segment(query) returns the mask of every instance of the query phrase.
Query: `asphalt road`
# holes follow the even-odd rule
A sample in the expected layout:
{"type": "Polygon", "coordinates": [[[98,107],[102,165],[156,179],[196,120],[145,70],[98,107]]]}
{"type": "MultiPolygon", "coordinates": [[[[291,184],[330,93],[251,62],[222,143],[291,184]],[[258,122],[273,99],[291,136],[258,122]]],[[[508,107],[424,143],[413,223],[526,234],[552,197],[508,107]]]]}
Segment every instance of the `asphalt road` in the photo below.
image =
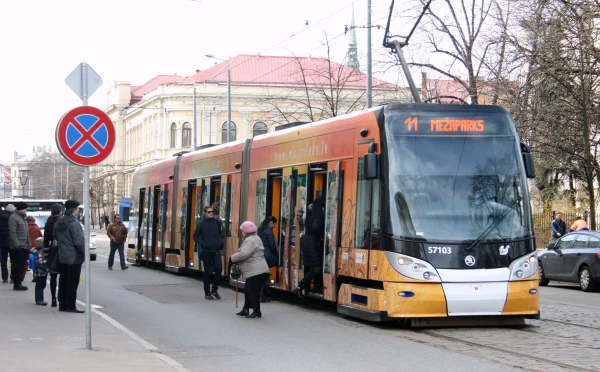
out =
{"type": "MultiPolygon", "coordinates": [[[[97,237],[99,259],[92,263],[92,304],[103,306],[101,310],[181,364],[190,371],[262,371],[276,369],[289,371],[406,371],[441,370],[445,372],[470,370],[481,371],[598,371],[600,363],[600,293],[583,293],[574,286],[562,284],[541,289],[542,320],[529,320],[526,327],[500,328],[463,328],[408,330],[395,325],[380,325],[343,317],[331,309],[301,303],[292,296],[284,294],[277,296],[273,302],[262,305],[263,319],[247,319],[238,317],[234,314],[241,309],[244,294],[240,294],[240,307],[235,309],[235,292],[227,286],[221,289],[222,301],[206,301],[203,296],[202,281],[146,268],[132,267],[124,271],[118,269],[118,257],[113,271],[107,271],[108,240],[100,232],[97,237]]],[[[85,285],[79,289],[79,299],[85,300],[85,285]]]]}

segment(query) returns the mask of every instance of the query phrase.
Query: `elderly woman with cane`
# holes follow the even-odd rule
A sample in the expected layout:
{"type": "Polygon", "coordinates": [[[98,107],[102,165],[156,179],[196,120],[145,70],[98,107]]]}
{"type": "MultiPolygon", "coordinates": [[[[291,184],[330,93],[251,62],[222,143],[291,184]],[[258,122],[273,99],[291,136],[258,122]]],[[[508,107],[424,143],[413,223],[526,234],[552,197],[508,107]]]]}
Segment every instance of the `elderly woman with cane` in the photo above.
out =
{"type": "Polygon", "coordinates": [[[243,238],[242,243],[237,253],[233,254],[230,258],[230,265],[234,263],[239,263],[240,269],[245,279],[245,302],[242,310],[235,315],[244,316],[248,318],[259,318],[263,315],[260,310],[260,292],[268,274],[269,269],[265,259],[263,244],[261,240],[256,234],[257,229],[255,224],[250,221],[244,221],[240,227],[243,238]],[[249,313],[249,308],[253,308],[253,313],[249,313]]]}

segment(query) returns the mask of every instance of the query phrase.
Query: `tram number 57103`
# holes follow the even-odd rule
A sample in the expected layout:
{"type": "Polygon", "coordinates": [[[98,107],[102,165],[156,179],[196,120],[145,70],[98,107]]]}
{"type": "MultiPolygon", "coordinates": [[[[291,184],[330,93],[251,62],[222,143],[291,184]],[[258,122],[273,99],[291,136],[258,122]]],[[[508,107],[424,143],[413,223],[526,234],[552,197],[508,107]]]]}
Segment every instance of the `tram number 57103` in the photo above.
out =
{"type": "Polygon", "coordinates": [[[450,247],[441,247],[431,246],[429,247],[428,248],[428,253],[433,254],[451,254],[452,252],[452,248],[450,247]]]}

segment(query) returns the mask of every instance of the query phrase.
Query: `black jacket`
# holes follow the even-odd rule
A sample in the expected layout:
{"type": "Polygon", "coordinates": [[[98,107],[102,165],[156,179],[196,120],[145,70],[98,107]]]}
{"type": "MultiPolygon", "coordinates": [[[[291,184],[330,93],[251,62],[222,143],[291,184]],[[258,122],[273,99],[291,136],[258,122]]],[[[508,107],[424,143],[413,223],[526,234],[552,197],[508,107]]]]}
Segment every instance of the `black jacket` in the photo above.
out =
{"type": "Polygon", "coordinates": [[[49,247],[48,257],[47,260],[49,266],[53,261],[58,252],[58,247],[52,247],[53,233],[56,222],[60,219],[61,215],[54,215],[49,217],[44,227],[44,247],[49,247]]]}
{"type": "Polygon", "coordinates": [[[208,219],[204,216],[196,225],[193,237],[195,242],[199,245],[200,249],[207,251],[215,252],[220,251],[223,247],[223,237],[221,231],[221,225],[220,221],[214,218],[208,219]]]}
{"type": "Polygon", "coordinates": [[[305,224],[305,233],[300,240],[303,259],[303,264],[306,266],[320,267],[323,263],[323,254],[324,250],[323,246],[324,224],[324,212],[322,208],[316,206],[307,212],[305,224]]]}
{"type": "Polygon", "coordinates": [[[7,249],[9,249],[10,245],[9,240],[9,232],[8,221],[13,212],[3,211],[2,211],[0,215],[0,248],[7,249]]]}
{"type": "Polygon", "coordinates": [[[262,241],[264,248],[264,255],[267,263],[269,267],[277,266],[279,260],[279,256],[277,246],[273,232],[271,228],[265,228],[263,231],[259,230],[257,235],[259,236],[262,241]]]}

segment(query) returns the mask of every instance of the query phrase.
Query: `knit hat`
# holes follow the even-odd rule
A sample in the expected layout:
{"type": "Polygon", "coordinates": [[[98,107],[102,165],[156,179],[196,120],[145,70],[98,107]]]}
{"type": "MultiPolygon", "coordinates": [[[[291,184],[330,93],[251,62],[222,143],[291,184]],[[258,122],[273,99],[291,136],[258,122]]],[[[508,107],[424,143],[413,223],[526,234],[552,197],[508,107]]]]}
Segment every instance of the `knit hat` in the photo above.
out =
{"type": "Polygon", "coordinates": [[[244,221],[240,227],[241,231],[247,234],[255,233],[257,230],[256,226],[253,222],[249,221],[244,221]]]}
{"type": "Polygon", "coordinates": [[[28,208],[27,204],[24,202],[19,202],[15,203],[15,206],[16,210],[23,210],[28,208]]]}
{"type": "Polygon", "coordinates": [[[36,247],[39,248],[43,248],[44,240],[44,238],[42,237],[38,237],[35,241],[36,247]]]}
{"type": "Polygon", "coordinates": [[[6,211],[10,212],[14,212],[15,210],[15,206],[12,204],[8,204],[6,207],[6,211]]]}
{"type": "Polygon", "coordinates": [[[80,204],[80,203],[74,200],[67,200],[65,203],[65,207],[67,210],[77,208],[80,204]]]}

